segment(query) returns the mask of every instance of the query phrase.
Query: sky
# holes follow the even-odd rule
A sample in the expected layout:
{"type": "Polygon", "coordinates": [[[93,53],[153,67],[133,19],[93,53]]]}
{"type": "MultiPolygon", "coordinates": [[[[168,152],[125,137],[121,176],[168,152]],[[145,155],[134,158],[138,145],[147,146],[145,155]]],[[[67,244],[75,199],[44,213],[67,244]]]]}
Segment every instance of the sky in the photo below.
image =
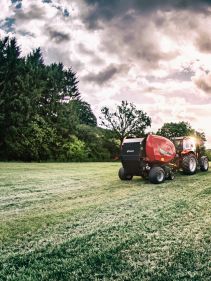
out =
{"type": "Polygon", "coordinates": [[[152,126],[149,130],[154,132],[166,122],[188,121],[194,129],[205,132],[207,139],[206,147],[211,148],[211,1],[170,0],[42,0],[0,0],[0,37],[8,36],[15,36],[24,56],[37,47],[41,47],[46,65],[53,62],[62,62],[65,67],[72,67],[73,71],[77,73],[80,93],[84,100],[90,103],[95,114],[99,117],[101,107],[108,106],[112,111],[123,99],[131,102],[144,111],[152,118],[152,126]]]}

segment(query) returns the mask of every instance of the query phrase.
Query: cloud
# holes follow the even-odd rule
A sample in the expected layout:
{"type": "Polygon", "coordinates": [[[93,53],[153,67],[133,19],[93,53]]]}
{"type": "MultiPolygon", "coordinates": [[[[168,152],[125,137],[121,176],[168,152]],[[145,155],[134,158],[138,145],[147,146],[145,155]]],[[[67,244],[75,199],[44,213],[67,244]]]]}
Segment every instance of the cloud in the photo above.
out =
{"type": "Polygon", "coordinates": [[[13,30],[14,30],[15,21],[14,18],[11,18],[10,17],[6,18],[3,22],[2,20],[2,24],[0,21],[0,29],[1,27],[4,31],[9,32],[13,30]]]}
{"type": "Polygon", "coordinates": [[[90,64],[92,64],[98,66],[104,66],[106,64],[106,60],[105,59],[100,57],[99,54],[96,53],[95,50],[91,49],[91,48],[84,45],[84,43],[80,42],[77,46],[78,54],[79,52],[80,56],[82,56],[90,58],[90,64]]]}
{"type": "MultiPolygon", "coordinates": [[[[139,17],[136,12],[132,11],[124,15],[112,19],[103,29],[100,33],[102,34],[101,49],[105,52],[109,54],[118,55],[119,59],[124,62],[128,64],[135,63],[139,64],[140,68],[151,70],[159,67],[160,62],[164,61],[168,61],[173,59],[179,54],[172,42],[170,48],[164,48],[167,46],[162,45],[162,40],[163,32],[157,28],[155,21],[155,17],[145,16],[139,17]]],[[[166,15],[161,15],[164,17],[166,15]]]]}
{"type": "Polygon", "coordinates": [[[211,93],[211,72],[207,73],[199,74],[198,76],[194,76],[192,79],[196,86],[200,89],[206,93],[211,93]]]}
{"type": "Polygon", "coordinates": [[[211,34],[210,34],[206,32],[201,31],[198,36],[197,41],[196,39],[196,44],[200,51],[207,53],[210,53],[211,51],[211,34]]]}
{"type": "Polygon", "coordinates": [[[12,15],[10,14],[13,14],[12,6],[12,2],[9,0],[1,0],[0,3],[0,21],[3,20],[4,20],[9,17],[12,15]]]}
{"type": "Polygon", "coordinates": [[[85,54],[83,55],[93,56],[94,52],[92,49],[88,48],[81,42],[78,44],[78,49],[80,53],[85,54]]]}
{"type": "Polygon", "coordinates": [[[89,74],[84,77],[83,78],[84,81],[93,82],[94,82],[99,85],[101,85],[107,82],[117,74],[123,73],[123,72],[127,71],[127,66],[125,65],[110,65],[103,70],[96,74],[89,74]]]}
{"type": "Polygon", "coordinates": [[[26,21],[31,20],[29,21],[36,19],[44,19],[46,15],[45,10],[41,7],[35,4],[31,4],[27,10],[18,9],[16,12],[16,19],[22,21],[26,21]]]}
{"type": "Polygon", "coordinates": [[[193,11],[197,13],[201,12],[202,13],[209,13],[208,8],[210,4],[209,0],[194,1],[188,0],[183,1],[167,0],[156,0],[158,1],[150,0],[130,0],[132,1],[124,0],[121,1],[117,0],[85,0],[86,3],[91,7],[88,12],[84,19],[87,24],[91,29],[95,29],[100,28],[102,21],[109,21],[116,17],[120,16],[130,10],[136,11],[140,15],[153,13],[159,10],[163,11],[182,10],[189,10],[193,11]]]}
{"type": "Polygon", "coordinates": [[[166,76],[164,77],[156,77],[151,75],[147,75],[146,77],[149,81],[153,83],[153,82],[157,82],[164,83],[167,81],[171,81],[171,80],[179,82],[187,81],[191,81],[191,78],[194,76],[195,72],[193,70],[189,69],[183,69],[181,70],[173,71],[166,76]]]}
{"type": "Polygon", "coordinates": [[[70,39],[70,35],[67,33],[54,29],[50,27],[47,27],[46,30],[47,31],[49,35],[49,39],[57,43],[62,43],[66,41],[69,41],[70,39]]]}

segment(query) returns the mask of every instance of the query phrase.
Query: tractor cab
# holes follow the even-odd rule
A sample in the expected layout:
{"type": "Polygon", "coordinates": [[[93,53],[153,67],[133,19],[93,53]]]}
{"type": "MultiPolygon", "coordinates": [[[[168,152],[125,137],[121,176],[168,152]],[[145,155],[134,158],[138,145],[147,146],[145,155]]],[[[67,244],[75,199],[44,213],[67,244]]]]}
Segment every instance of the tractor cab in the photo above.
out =
{"type": "Polygon", "coordinates": [[[204,145],[203,141],[198,141],[195,137],[189,136],[184,136],[182,137],[176,137],[172,139],[176,149],[177,157],[175,158],[175,162],[178,168],[179,169],[183,170],[184,173],[189,175],[194,174],[197,170],[199,168],[203,171],[207,171],[209,167],[209,162],[207,157],[203,155],[204,151],[204,145]]]}
{"type": "Polygon", "coordinates": [[[181,154],[179,153],[185,154],[191,152],[195,153],[197,149],[198,144],[197,143],[196,139],[192,137],[186,136],[188,137],[176,137],[172,139],[173,142],[175,146],[177,153],[181,154]]]}

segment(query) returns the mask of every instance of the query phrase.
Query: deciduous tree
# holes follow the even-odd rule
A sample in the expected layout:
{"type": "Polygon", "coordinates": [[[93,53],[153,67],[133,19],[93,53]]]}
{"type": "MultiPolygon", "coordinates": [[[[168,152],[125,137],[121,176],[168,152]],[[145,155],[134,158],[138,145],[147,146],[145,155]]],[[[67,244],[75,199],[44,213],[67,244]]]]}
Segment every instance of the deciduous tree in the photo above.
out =
{"type": "Polygon", "coordinates": [[[168,123],[164,123],[164,125],[157,131],[157,135],[160,135],[165,137],[169,139],[171,139],[175,137],[186,136],[193,134],[194,134],[194,129],[192,129],[192,128],[188,122],[181,121],[181,122],[176,123],[172,122],[168,123]]]}
{"type": "Polygon", "coordinates": [[[171,139],[175,137],[188,136],[194,136],[197,140],[199,144],[203,147],[206,140],[206,137],[204,132],[200,132],[192,128],[190,124],[188,122],[180,121],[182,122],[175,123],[171,122],[169,123],[165,123],[157,132],[157,134],[165,137],[169,139],[171,139]]]}
{"type": "Polygon", "coordinates": [[[104,107],[101,109],[102,115],[101,119],[102,123],[103,126],[114,131],[114,132],[120,141],[122,143],[125,137],[132,136],[141,137],[145,135],[145,131],[147,127],[151,126],[151,119],[146,113],[141,110],[136,108],[136,107],[133,103],[129,103],[126,101],[122,101],[120,105],[118,105],[115,111],[113,112],[112,113],[108,107],[104,107]]]}

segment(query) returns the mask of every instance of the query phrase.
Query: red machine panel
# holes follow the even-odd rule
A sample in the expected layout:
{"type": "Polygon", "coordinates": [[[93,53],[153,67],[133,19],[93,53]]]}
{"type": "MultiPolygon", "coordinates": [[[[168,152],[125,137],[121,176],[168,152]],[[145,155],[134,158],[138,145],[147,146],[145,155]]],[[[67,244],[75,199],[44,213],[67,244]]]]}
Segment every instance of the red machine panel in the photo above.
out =
{"type": "Polygon", "coordinates": [[[147,156],[149,162],[160,162],[167,163],[169,162],[175,157],[176,153],[175,147],[173,143],[169,140],[163,137],[155,135],[148,135],[147,139],[146,140],[146,158],[147,156]]]}

